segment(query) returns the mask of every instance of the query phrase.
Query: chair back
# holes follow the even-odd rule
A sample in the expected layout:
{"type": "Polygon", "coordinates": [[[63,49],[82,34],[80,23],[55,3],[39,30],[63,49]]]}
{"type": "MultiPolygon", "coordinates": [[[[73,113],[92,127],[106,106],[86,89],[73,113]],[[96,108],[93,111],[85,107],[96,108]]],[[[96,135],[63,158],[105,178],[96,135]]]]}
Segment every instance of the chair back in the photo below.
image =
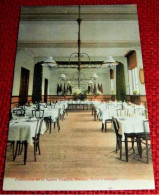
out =
{"type": "Polygon", "coordinates": [[[35,138],[36,140],[39,139],[40,135],[41,135],[41,131],[43,120],[43,118],[38,118],[37,121],[35,133],[35,138]]]}
{"type": "Polygon", "coordinates": [[[102,117],[102,111],[99,107],[98,110],[99,111],[98,114],[99,119],[103,118],[102,117]]]}
{"type": "Polygon", "coordinates": [[[142,115],[144,115],[144,109],[142,108],[135,108],[134,111],[134,113],[142,115]]]}
{"type": "Polygon", "coordinates": [[[16,109],[15,113],[17,117],[18,116],[25,116],[25,110],[23,109],[16,109]]]}
{"type": "Polygon", "coordinates": [[[44,110],[32,110],[32,116],[38,118],[39,118],[39,119],[44,117],[44,110]]]}
{"type": "Polygon", "coordinates": [[[117,116],[121,116],[121,110],[123,109],[117,109],[116,108],[117,116]]]}
{"type": "Polygon", "coordinates": [[[143,123],[144,132],[145,136],[146,139],[150,139],[150,135],[149,126],[149,120],[144,120],[143,123]]]}
{"type": "Polygon", "coordinates": [[[112,119],[114,128],[115,130],[116,136],[120,135],[118,134],[119,130],[119,125],[117,119],[113,117],[112,119]]]}
{"type": "Polygon", "coordinates": [[[122,109],[122,103],[118,104],[117,105],[117,109],[122,109]]]}

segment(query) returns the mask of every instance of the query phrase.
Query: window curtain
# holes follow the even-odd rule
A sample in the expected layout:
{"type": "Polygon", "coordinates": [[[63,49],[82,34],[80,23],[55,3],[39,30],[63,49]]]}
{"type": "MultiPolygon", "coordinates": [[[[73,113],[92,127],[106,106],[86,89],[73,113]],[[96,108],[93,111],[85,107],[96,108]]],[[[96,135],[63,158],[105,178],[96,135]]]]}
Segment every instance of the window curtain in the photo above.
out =
{"type": "Polygon", "coordinates": [[[110,79],[114,79],[114,70],[112,69],[110,69],[110,79]]]}
{"type": "Polygon", "coordinates": [[[119,62],[119,65],[116,66],[116,96],[117,100],[121,101],[125,101],[124,100],[126,101],[126,91],[125,81],[124,66],[123,64],[119,62]]]}
{"type": "Polygon", "coordinates": [[[126,55],[128,62],[128,69],[131,70],[137,67],[137,62],[136,51],[134,50],[132,51],[130,51],[128,55],[127,53],[127,57],[126,55]]]}
{"type": "Polygon", "coordinates": [[[34,68],[34,72],[33,85],[32,101],[34,103],[40,102],[42,99],[42,75],[43,69],[41,64],[44,62],[37,62],[39,63],[35,64],[34,68]]]}

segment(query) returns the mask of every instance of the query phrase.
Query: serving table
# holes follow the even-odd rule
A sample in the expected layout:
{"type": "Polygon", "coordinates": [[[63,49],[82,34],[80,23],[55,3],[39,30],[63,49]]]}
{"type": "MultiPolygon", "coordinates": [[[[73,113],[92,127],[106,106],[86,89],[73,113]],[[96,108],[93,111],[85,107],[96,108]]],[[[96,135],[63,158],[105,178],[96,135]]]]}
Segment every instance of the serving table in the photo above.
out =
{"type": "Polygon", "coordinates": [[[92,109],[92,102],[90,101],[68,101],[68,110],[82,110],[80,109],[84,110],[88,110],[92,109]]]}

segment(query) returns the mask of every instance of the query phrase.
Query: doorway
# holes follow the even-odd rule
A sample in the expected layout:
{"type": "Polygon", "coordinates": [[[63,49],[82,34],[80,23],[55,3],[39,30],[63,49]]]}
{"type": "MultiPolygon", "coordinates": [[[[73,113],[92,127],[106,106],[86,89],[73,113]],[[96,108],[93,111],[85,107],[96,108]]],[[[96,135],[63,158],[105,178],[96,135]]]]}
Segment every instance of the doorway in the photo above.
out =
{"type": "Polygon", "coordinates": [[[19,105],[24,105],[28,100],[28,95],[29,81],[29,77],[30,71],[22,67],[21,70],[21,76],[20,83],[19,98],[19,105]]]}
{"type": "Polygon", "coordinates": [[[47,103],[47,99],[48,91],[48,79],[45,79],[44,88],[44,102],[47,103]]]}

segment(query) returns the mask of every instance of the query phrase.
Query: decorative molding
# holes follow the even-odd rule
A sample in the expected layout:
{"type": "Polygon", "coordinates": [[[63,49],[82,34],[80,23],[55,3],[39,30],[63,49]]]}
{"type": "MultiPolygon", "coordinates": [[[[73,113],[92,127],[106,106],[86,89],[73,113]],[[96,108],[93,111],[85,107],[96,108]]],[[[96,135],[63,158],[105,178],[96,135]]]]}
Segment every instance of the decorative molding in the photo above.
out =
{"type": "MultiPolygon", "coordinates": [[[[97,6],[81,6],[81,19],[84,21],[137,21],[137,13],[136,6],[134,5],[122,5],[110,6],[112,5],[99,6],[95,5],[97,6]]],[[[73,21],[77,20],[78,6],[45,6],[37,7],[39,6],[35,7],[22,7],[21,9],[21,13],[20,20],[23,21],[73,21]]]]}
{"type": "MultiPolygon", "coordinates": [[[[27,41],[19,41],[18,44],[18,48],[77,48],[77,41],[43,41],[39,40],[35,41],[31,41],[25,40],[27,41]]],[[[103,41],[98,41],[96,42],[92,40],[93,41],[82,41],[81,44],[82,48],[125,48],[136,47],[140,47],[140,42],[138,41],[103,41]]]]}

